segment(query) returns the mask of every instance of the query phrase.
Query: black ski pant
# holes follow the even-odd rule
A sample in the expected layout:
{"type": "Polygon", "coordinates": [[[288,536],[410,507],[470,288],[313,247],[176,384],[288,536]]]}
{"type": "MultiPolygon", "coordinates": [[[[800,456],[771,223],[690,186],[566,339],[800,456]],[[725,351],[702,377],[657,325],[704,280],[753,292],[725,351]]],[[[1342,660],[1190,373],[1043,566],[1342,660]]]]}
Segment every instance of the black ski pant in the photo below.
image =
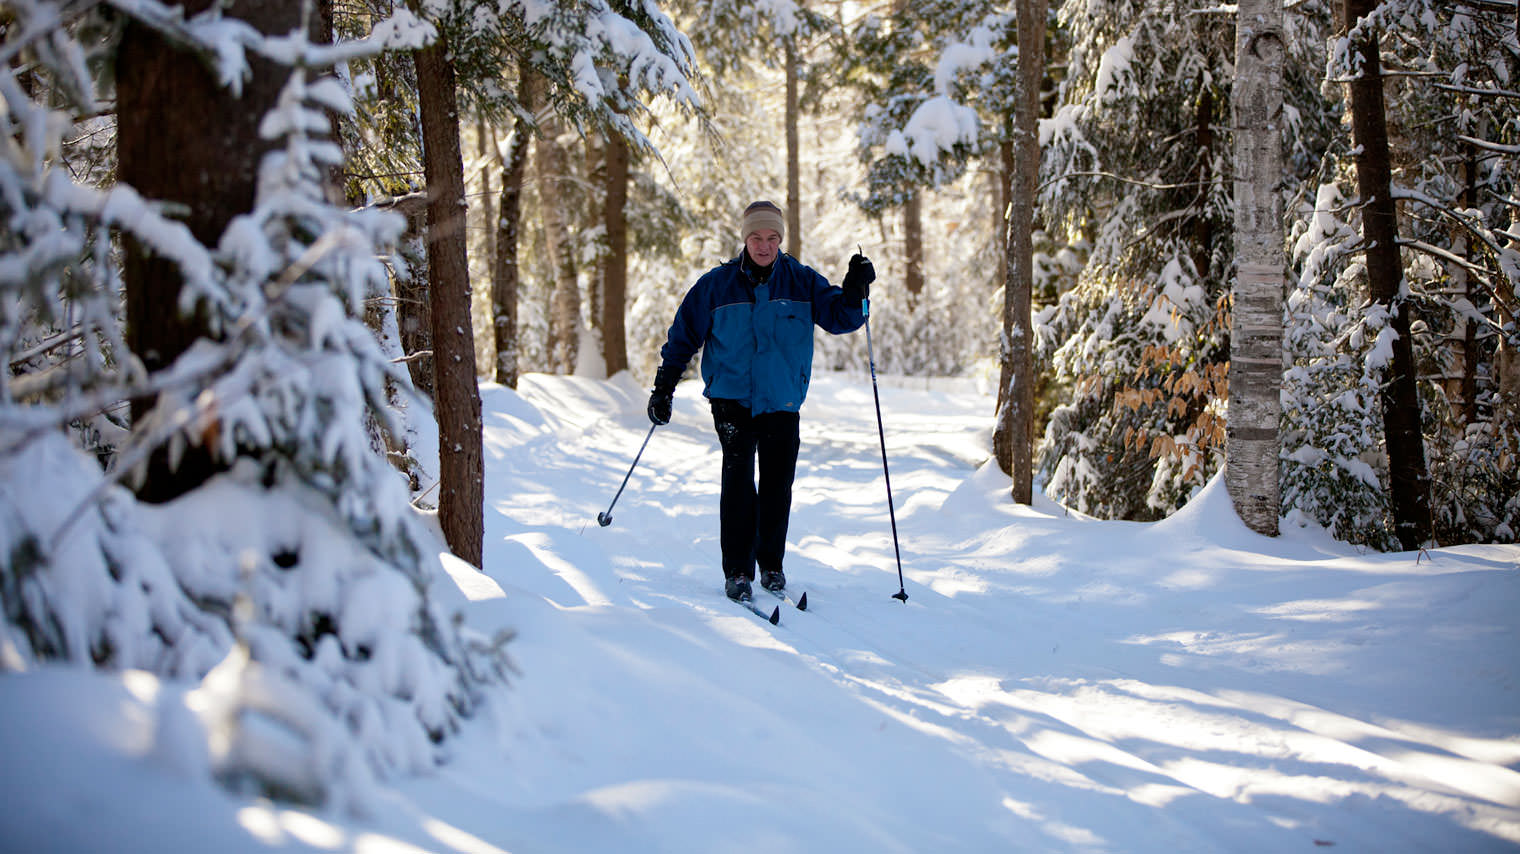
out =
{"type": "Polygon", "coordinates": [[[781,570],[784,555],[792,489],[800,443],[798,412],[770,412],[752,416],[748,407],[739,401],[713,398],[711,406],[722,453],[720,535],[724,576],[754,581],[756,565],[762,570],[781,570]],[[756,487],[756,462],[760,471],[756,487]]]}

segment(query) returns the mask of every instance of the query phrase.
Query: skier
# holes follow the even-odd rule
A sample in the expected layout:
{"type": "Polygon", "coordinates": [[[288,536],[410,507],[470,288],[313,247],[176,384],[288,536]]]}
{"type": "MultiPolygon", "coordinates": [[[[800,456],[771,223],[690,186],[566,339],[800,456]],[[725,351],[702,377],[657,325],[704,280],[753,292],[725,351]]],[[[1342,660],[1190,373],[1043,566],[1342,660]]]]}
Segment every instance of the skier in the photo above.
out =
{"type": "Polygon", "coordinates": [[[738,256],[706,272],[684,297],[668,333],[646,412],[655,426],[670,423],[674,390],[691,357],[701,349],[701,374],[722,452],[720,537],[726,596],[739,601],[749,601],[757,564],[763,589],[779,592],[787,585],[782,565],[799,446],[799,412],[810,380],[814,324],[832,334],[850,333],[865,324],[864,303],[875,275],[873,265],[862,253],[852,256],[840,288],[780,249],[785,217],[778,205],[764,200],[751,203],[743,213],[740,232],[745,245],[738,256]],[[759,463],[759,484],[756,488],[756,459],[759,463]]]}

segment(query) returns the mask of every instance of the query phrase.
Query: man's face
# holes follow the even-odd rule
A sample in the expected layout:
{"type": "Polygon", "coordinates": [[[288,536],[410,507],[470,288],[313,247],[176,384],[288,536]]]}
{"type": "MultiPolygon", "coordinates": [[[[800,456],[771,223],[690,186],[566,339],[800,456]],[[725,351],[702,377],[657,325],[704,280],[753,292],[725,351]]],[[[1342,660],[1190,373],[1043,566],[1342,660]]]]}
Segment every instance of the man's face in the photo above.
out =
{"type": "Polygon", "coordinates": [[[779,253],[781,235],[773,229],[761,229],[749,234],[746,238],[746,247],[752,261],[757,265],[763,267],[768,266],[773,263],[779,253]]]}

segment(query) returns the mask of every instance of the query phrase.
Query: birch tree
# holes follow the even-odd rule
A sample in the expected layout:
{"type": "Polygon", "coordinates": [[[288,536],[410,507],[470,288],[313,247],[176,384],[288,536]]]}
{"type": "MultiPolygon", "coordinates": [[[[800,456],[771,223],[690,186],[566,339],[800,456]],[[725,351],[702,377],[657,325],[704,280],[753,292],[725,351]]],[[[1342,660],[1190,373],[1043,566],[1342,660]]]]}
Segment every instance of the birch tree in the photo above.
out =
{"type": "Polygon", "coordinates": [[[1238,4],[1236,28],[1236,74],[1233,85],[1235,174],[1234,189],[1236,276],[1233,294],[1225,480],[1235,511],[1252,530],[1274,537],[1278,532],[1279,504],[1279,427],[1282,362],[1282,295],[1285,267],[1281,196],[1277,186],[1282,176],[1281,144],[1283,43],[1280,0],[1243,0],[1238,4]]]}

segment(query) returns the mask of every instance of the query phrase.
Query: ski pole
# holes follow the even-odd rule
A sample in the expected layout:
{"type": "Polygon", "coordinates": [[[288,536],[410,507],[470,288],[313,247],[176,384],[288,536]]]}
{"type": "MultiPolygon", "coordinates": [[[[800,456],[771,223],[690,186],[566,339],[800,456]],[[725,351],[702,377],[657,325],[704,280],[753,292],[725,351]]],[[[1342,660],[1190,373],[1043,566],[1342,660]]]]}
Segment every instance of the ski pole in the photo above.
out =
{"type": "Polygon", "coordinates": [[[606,511],[598,514],[597,519],[599,525],[603,527],[609,526],[612,520],[611,512],[627,483],[657,425],[652,424],[641,446],[611,503],[606,511]]]}
{"type": "Polygon", "coordinates": [[[886,486],[893,539],[900,585],[900,591],[892,596],[905,604],[908,598],[903,580],[899,540],[895,520],[895,510],[893,504],[888,466],[883,423],[882,419],[869,320],[869,299],[862,299],[862,311],[865,319],[868,347],[868,360],[871,375],[876,414],[881,442],[883,469],[886,486]]]}

